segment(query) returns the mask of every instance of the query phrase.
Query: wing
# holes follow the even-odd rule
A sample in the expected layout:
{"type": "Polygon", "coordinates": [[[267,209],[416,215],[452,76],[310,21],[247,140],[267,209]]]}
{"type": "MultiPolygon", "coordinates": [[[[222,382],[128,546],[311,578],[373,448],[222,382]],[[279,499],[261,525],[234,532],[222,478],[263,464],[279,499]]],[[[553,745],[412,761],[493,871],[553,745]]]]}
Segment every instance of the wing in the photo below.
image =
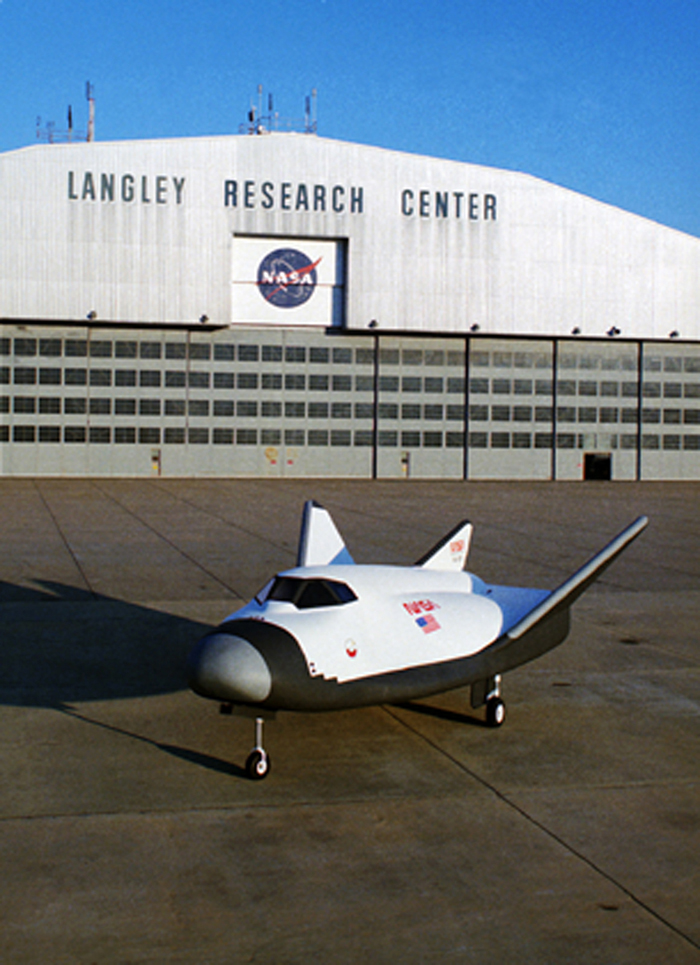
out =
{"type": "MultiPolygon", "coordinates": [[[[519,591],[533,594],[527,607],[513,606],[509,613],[504,608],[504,624],[500,637],[477,656],[484,676],[504,672],[532,660],[558,645],[566,638],[569,628],[569,609],[575,601],[607,568],[628,545],[641,533],[648,523],[647,517],[639,517],[567,580],[551,593],[540,591],[519,591]]],[[[501,589],[494,586],[493,591],[501,589]]]]}
{"type": "Polygon", "coordinates": [[[433,548],[414,565],[427,569],[445,571],[460,571],[465,568],[473,531],[473,526],[469,521],[464,520],[439,541],[433,548]]]}
{"type": "Polygon", "coordinates": [[[525,615],[505,631],[509,639],[517,640],[547,616],[565,607],[569,607],[604,571],[625,548],[641,533],[648,523],[648,518],[642,516],[624,530],[602,550],[592,558],[574,574],[525,615]]]}
{"type": "Polygon", "coordinates": [[[336,564],[353,564],[354,562],[328,511],[312,500],[305,502],[303,513],[296,566],[300,567],[321,566],[336,564]]]}

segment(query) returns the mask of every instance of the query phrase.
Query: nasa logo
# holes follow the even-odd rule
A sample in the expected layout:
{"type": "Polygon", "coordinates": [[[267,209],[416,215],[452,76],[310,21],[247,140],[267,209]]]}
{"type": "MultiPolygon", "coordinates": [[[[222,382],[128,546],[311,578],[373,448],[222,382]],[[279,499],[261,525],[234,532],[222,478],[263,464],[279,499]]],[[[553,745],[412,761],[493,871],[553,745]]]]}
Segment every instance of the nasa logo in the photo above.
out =
{"type": "Polygon", "coordinates": [[[275,250],[265,256],[258,268],[257,282],[259,290],[267,302],[279,308],[295,308],[307,302],[314,292],[317,281],[316,268],[321,260],[320,258],[313,262],[301,251],[289,248],[275,250]]]}

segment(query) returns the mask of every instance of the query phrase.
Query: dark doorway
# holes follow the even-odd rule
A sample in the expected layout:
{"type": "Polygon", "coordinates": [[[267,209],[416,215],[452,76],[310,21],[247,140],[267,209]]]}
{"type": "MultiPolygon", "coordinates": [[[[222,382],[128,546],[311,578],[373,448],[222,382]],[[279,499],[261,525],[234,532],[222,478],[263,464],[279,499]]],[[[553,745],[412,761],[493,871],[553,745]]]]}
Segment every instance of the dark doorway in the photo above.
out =
{"type": "Polygon", "coordinates": [[[612,454],[587,453],[584,456],[584,480],[594,480],[609,481],[612,477],[612,454]]]}

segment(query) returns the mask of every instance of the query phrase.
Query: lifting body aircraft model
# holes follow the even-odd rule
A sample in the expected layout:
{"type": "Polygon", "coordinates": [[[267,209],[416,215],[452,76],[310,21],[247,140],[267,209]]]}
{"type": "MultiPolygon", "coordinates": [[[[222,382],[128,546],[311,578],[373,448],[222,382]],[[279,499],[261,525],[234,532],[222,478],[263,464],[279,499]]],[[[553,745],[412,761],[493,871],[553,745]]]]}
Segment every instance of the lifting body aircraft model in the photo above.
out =
{"type": "Polygon", "coordinates": [[[471,707],[485,706],[487,724],[500,727],[505,718],[505,705],[501,697],[501,674],[538,657],[565,640],[569,630],[571,605],[647,525],[647,517],[640,517],[554,591],[490,585],[465,570],[473,524],[464,520],[412,567],[355,565],[328,512],[313,501],[305,503],[296,567],[278,574],[248,603],[201,640],[190,655],[190,685],[197,694],[219,701],[224,712],[236,711],[256,718],[256,744],[246,763],[247,774],[254,779],[266,777],[271,764],[262,744],[263,720],[279,710],[323,711],[405,701],[471,685],[471,707]]]}

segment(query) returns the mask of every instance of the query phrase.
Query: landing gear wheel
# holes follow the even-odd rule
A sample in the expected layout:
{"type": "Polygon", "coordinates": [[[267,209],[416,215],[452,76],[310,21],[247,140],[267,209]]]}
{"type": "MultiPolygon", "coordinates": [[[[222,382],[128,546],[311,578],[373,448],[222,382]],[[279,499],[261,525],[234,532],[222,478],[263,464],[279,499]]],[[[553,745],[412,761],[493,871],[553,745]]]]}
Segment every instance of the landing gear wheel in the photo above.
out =
{"type": "Polygon", "coordinates": [[[270,759],[264,750],[256,749],[251,752],[246,762],[245,768],[247,776],[252,780],[262,780],[269,774],[270,768],[270,759]]]}
{"type": "Polygon", "coordinates": [[[486,722],[489,727],[499,727],[504,723],[506,716],[506,710],[505,703],[498,697],[492,697],[486,703],[486,722]]]}

